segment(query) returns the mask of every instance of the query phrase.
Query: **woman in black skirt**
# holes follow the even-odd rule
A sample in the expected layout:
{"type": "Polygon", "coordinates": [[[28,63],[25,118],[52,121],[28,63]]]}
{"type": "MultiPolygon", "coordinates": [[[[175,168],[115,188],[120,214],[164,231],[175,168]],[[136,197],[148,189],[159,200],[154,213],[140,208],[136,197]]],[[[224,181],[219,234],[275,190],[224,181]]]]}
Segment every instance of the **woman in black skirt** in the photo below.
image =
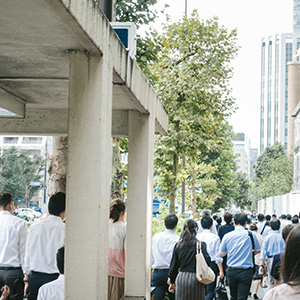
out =
{"type": "MultiPolygon", "coordinates": [[[[190,219],[185,222],[183,231],[182,231],[179,242],[175,245],[170,266],[169,273],[170,282],[169,291],[171,292],[175,292],[175,300],[205,300],[205,286],[196,280],[196,249],[197,241],[196,237],[198,229],[197,223],[194,220],[190,219]],[[178,273],[179,268],[180,272],[178,273]]],[[[201,247],[203,255],[208,265],[210,265],[210,259],[205,242],[201,242],[201,247]]]]}

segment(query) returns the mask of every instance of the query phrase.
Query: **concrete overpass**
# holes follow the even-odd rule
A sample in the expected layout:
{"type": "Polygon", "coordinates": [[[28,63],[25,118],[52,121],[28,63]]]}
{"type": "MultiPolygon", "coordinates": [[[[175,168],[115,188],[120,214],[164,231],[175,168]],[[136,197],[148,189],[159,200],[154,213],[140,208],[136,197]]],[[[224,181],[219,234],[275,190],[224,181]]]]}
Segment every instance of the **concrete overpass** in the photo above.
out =
{"type": "Polygon", "coordinates": [[[68,135],[67,213],[66,232],[66,266],[65,299],[107,299],[108,222],[111,175],[112,136],[127,136],[129,141],[128,189],[125,294],[129,296],[144,296],[149,299],[150,292],[152,201],[153,149],[155,133],[163,134],[167,131],[168,117],[164,106],[134,60],[130,58],[96,2],[92,0],[1,0],[0,8],[0,106],[14,113],[14,117],[0,117],[0,134],[61,135],[68,135]]]}

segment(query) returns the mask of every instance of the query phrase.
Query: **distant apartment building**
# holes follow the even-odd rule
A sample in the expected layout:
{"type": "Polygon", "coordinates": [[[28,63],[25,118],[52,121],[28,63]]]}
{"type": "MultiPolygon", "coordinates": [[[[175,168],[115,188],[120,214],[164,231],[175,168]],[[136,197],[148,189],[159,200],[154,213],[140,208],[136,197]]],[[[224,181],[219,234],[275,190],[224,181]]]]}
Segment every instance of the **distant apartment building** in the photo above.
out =
{"type": "MultiPolygon", "coordinates": [[[[31,155],[40,155],[46,158],[49,151],[52,147],[52,137],[40,136],[0,136],[0,151],[1,157],[3,154],[3,150],[13,147],[24,150],[28,150],[31,155]]],[[[32,198],[30,202],[42,208],[45,213],[47,210],[46,206],[47,196],[47,191],[45,187],[44,189],[40,189],[32,198]]],[[[43,184],[47,182],[48,178],[48,175],[45,170],[41,175],[42,177],[43,184]]]]}
{"type": "Polygon", "coordinates": [[[246,137],[244,133],[238,133],[234,139],[233,142],[234,146],[233,147],[233,151],[235,155],[236,159],[235,159],[237,166],[237,172],[242,172],[247,174],[248,178],[250,178],[250,142],[249,138],[246,137]]]}
{"type": "Polygon", "coordinates": [[[287,151],[288,144],[288,62],[298,59],[294,55],[300,45],[300,0],[294,0],[293,15],[293,33],[288,33],[274,34],[274,35],[262,38],[261,47],[261,82],[260,105],[260,153],[262,153],[266,147],[271,146],[276,142],[282,143],[287,151]]]}
{"type": "Polygon", "coordinates": [[[254,174],[254,170],[253,166],[254,166],[258,157],[258,149],[256,148],[250,148],[250,178],[251,180],[254,174]]]}

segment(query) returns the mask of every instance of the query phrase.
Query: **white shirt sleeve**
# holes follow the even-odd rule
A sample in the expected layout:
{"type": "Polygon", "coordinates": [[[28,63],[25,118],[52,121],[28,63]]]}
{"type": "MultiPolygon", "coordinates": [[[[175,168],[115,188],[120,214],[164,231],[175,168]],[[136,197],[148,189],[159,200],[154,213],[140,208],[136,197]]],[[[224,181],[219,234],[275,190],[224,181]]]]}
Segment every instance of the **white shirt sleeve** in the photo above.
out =
{"type": "Polygon", "coordinates": [[[23,224],[22,222],[19,232],[19,248],[20,258],[21,266],[24,272],[25,255],[26,247],[27,237],[28,233],[27,224],[25,221],[23,224]]]}

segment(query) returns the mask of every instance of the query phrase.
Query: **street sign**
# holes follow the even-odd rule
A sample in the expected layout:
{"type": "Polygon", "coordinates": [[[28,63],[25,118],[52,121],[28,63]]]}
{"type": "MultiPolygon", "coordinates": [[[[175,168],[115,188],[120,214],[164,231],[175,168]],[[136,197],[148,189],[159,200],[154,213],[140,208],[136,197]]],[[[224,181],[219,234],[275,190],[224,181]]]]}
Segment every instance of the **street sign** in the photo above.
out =
{"type": "Polygon", "coordinates": [[[40,186],[41,185],[40,182],[30,182],[30,185],[33,186],[40,186]]]}

